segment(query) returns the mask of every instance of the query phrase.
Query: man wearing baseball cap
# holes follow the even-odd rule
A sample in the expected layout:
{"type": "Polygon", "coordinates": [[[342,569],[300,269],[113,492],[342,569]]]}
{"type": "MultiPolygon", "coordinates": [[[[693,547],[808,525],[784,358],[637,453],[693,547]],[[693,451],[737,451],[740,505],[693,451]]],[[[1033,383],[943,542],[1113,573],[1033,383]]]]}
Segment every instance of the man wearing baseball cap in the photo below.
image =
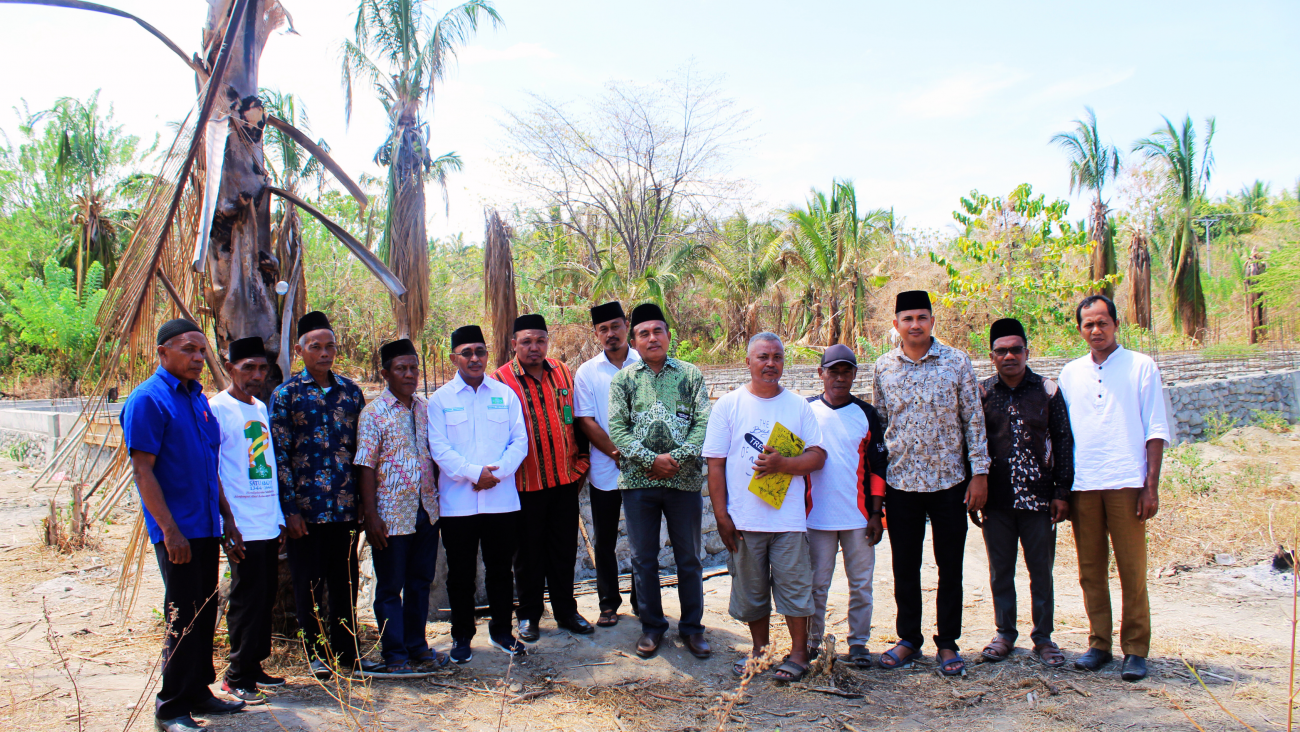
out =
{"type": "Polygon", "coordinates": [[[825,630],[828,591],[833,577],[837,555],[842,549],[849,590],[848,621],[849,662],[864,668],[870,665],[870,656],[866,645],[870,637],[873,604],[872,589],[876,544],[881,540],[887,456],[880,419],[874,407],[851,393],[858,371],[857,357],[849,347],[838,343],[826,349],[817,372],[825,391],[807,399],[821,430],[827,455],[824,466],[809,475],[810,497],[807,519],[807,531],[813,578],[813,610],[809,630],[810,657],[815,656],[825,630]]]}

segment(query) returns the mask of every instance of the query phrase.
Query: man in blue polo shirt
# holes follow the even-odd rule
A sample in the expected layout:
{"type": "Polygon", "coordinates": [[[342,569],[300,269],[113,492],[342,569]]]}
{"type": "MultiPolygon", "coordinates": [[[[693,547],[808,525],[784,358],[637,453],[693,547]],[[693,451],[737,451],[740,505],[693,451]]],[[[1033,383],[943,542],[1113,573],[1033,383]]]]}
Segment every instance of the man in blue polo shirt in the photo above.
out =
{"type": "Polygon", "coordinates": [[[217,699],[208,686],[214,681],[213,636],[216,623],[219,551],[223,543],[231,562],[243,559],[243,542],[221,488],[218,473],[219,427],[197,380],[204,368],[207,340],[196,324],[184,319],[167,321],[158,331],[156,344],[161,367],[130,394],[120,417],[144,511],[146,525],[164,583],[164,616],[167,622],[161,688],[156,701],[156,727],[164,732],[180,732],[201,729],[191,715],[205,716],[239,711],[246,703],[217,699]]]}

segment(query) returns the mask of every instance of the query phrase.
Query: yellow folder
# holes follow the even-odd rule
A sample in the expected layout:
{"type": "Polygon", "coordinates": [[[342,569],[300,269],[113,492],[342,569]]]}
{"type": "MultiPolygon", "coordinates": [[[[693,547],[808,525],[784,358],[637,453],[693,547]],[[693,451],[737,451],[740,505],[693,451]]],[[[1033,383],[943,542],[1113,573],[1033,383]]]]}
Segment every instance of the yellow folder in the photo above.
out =
{"type": "MultiPolygon", "coordinates": [[[[786,496],[793,476],[789,474],[777,473],[760,477],[756,475],[752,477],[748,489],[775,509],[780,509],[786,496]]],[[[774,448],[777,452],[786,457],[797,457],[805,451],[805,442],[778,421],[772,429],[766,446],[774,448]]]]}

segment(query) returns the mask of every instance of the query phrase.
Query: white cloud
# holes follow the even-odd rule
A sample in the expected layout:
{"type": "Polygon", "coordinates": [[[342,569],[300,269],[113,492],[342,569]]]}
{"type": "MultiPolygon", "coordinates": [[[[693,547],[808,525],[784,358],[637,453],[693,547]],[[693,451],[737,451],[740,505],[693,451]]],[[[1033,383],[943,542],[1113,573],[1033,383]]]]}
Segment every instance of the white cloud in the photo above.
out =
{"type": "Polygon", "coordinates": [[[957,117],[969,115],[975,111],[981,103],[996,92],[1012,86],[1027,78],[1025,73],[998,67],[994,67],[980,71],[966,71],[957,73],[939,81],[923,91],[904,97],[898,108],[905,113],[924,118],[957,117]]]}

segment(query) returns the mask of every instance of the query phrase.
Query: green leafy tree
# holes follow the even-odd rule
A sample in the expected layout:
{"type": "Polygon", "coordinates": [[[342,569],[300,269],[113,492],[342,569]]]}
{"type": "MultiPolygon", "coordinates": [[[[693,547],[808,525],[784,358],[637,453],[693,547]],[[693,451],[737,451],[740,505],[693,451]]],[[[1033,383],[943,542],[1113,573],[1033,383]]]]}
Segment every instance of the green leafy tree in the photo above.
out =
{"type": "Polygon", "coordinates": [[[95,317],[106,293],[103,288],[104,268],[100,262],[92,262],[86,273],[82,295],[78,295],[72,270],[60,266],[53,257],[45,262],[43,278],[30,277],[14,290],[2,305],[4,322],[16,331],[20,341],[47,358],[56,377],[74,383],[78,380],[78,370],[86,363],[96,344],[99,332],[95,317]]]}
{"type": "Polygon", "coordinates": [[[1032,330],[1073,324],[1073,304],[1080,294],[1101,289],[1102,284],[1113,283],[1118,276],[1109,274],[1106,281],[1093,281],[1081,264],[1090,252],[1086,232],[1076,229],[1068,219],[1068,201],[1047,202],[1043,194],[1034,195],[1031,185],[1023,183],[1005,197],[991,197],[973,190],[969,198],[961,198],[961,209],[952,215],[963,227],[962,233],[948,245],[945,253],[930,252],[930,259],[946,269],[948,289],[937,298],[944,306],[958,308],[964,314],[974,313],[979,323],[1002,317],[1017,317],[1032,330]]]}
{"type": "Polygon", "coordinates": [[[1213,171],[1214,161],[1211,145],[1215,130],[1214,117],[1208,119],[1199,146],[1191,117],[1187,115],[1179,128],[1165,116],[1164,126],[1154,131],[1151,136],[1134,142],[1133,150],[1149,158],[1162,160],[1166,165],[1166,184],[1177,196],[1178,208],[1173,224],[1169,253],[1171,315],[1186,336],[1196,341],[1203,340],[1207,332],[1206,302],[1202,286],[1196,232],[1194,226],[1194,207],[1213,171]]]}
{"type": "Polygon", "coordinates": [[[1092,107],[1085,107],[1087,117],[1083,120],[1075,120],[1075,131],[1058,133],[1050,140],[1065,150],[1069,156],[1070,192],[1092,190],[1094,197],[1088,228],[1091,253],[1090,266],[1092,279],[1103,284],[1099,290],[1108,297],[1113,296],[1112,280],[1107,276],[1116,274],[1117,268],[1114,241],[1114,224],[1108,220],[1109,209],[1102,197],[1103,188],[1118,175],[1121,163],[1119,150],[1115,146],[1102,143],[1098,133],[1096,116],[1092,107]]]}
{"type": "Polygon", "coordinates": [[[713,348],[719,350],[728,346],[743,345],[760,330],[759,309],[770,300],[780,309],[780,289],[776,287],[782,272],[778,259],[782,231],[775,222],[750,220],[743,212],[722,222],[717,241],[709,247],[699,266],[704,277],[719,294],[718,303],[722,312],[726,335],[713,348]]]}
{"type": "Polygon", "coordinates": [[[344,43],[342,73],[345,92],[345,115],[349,120],[353,105],[353,83],[360,82],[372,86],[389,116],[390,132],[373,159],[388,169],[386,226],[378,252],[407,288],[406,300],[392,302],[400,336],[405,337],[422,332],[427,315],[429,296],[428,245],[425,229],[424,182],[437,181],[446,197],[446,175],[461,169],[461,159],[452,152],[435,158],[429,153],[429,129],[420,112],[433,103],[436,83],[441,81],[457,47],[468,41],[484,18],[497,25],[501,18],[489,0],[469,0],[433,21],[432,5],[421,0],[360,0],[355,18],[354,39],[344,43]]]}

